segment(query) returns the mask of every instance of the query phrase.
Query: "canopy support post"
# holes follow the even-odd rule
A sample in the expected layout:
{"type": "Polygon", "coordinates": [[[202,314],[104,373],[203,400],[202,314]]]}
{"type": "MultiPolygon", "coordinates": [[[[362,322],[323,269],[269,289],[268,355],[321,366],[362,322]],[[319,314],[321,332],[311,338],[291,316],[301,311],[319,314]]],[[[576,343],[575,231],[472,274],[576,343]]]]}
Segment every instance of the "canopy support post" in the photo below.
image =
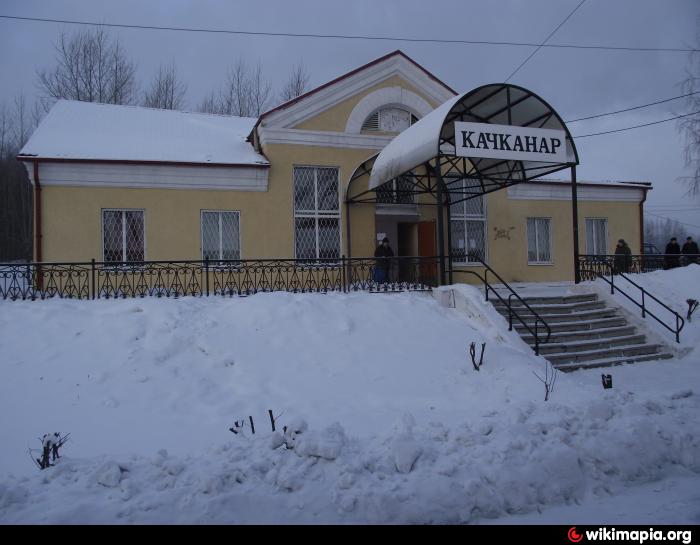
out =
{"type": "Polygon", "coordinates": [[[572,193],[571,197],[572,203],[573,250],[574,262],[574,274],[575,284],[581,283],[581,275],[579,259],[579,231],[578,210],[577,187],[576,164],[571,164],[571,187],[572,193]]]}
{"type": "Polygon", "coordinates": [[[439,274],[439,285],[445,285],[446,281],[445,272],[446,272],[445,261],[445,245],[444,234],[443,211],[444,200],[443,195],[443,185],[439,155],[436,161],[435,173],[437,189],[436,193],[437,207],[438,240],[439,274]]]}

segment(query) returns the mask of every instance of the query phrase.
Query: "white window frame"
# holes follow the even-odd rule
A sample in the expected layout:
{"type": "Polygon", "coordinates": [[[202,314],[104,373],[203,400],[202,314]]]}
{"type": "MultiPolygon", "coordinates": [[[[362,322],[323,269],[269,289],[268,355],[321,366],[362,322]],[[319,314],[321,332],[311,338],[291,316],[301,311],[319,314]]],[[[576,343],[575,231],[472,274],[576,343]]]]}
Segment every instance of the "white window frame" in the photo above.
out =
{"type": "Polygon", "coordinates": [[[111,263],[115,264],[128,262],[126,260],[106,262],[105,260],[104,231],[104,216],[105,212],[120,212],[122,215],[122,257],[126,258],[126,229],[125,220],[126,216],[125,212],[141,212],[143,216],[143,261],[147,261],[146,221],[146,216],[145,209],[137,208],[102,208],[100,213],[101,219],[101,237],[102,259],[102,263],[111,263]]]}
{"type": "MultiPolygon", "coordinates": [[[[603,252],[600,252],[600,248],[596,248],[594,252],[589,255],[608,255],[609,241],[608,217],[586,217],[584,222],[586,254],[589,254],[588,249],[589,234],[588,227],[588,221],[604,221],[604,239],[602,242],[604,246],[603,252]]],[[[592,241],[592,246],[597,246],[602,241],[599,241],[594,238],[592,241]]],[[[595,237],[595,230],[591,234],[595,237]]]]}
{"type": "Polygon", "coordinates": [[[238,221],[238,260],[243,260],[242,255],[241,216],[240,210],[225,210],[203,209],[200,212],[200,243],[202,260],[205,260],[204,247],[204,226],[203,222],[205,213],[216,213],[218,216],[219,250],[218,254],[220,258],[216,259],[210,259],[210,262],[216,262],[223,261],[221,257],[223,253],[223,240],[222,215],[228,213],[237,215],[238,221]]]}
{"type": "MultiPolygon", "coordinates": [[[[482,215],[465,213],[461,214],[455,214],[450,210],[450,240],[452,237],[452,222],[460,221],[464,223],[465,239],[468,233],[467,224],[470,222],[483,222],[484,244],[484,262],[489,263],[488,225],[487,203],[485,193],[479,196],[482,200],[482,215]]],[[[484,266],[478,261],[469,261],[469,253],[468,248],[465,248],[465,261],[453,261],[453,265],[464,266],[484,266]]],[[[460,204],[466,207],[466,201],[462,201],[460,204]]],[[[464,189],[464,184],[465,180],[462,180],[462,184],[461,189],[464,189]]],[[[465,245],[468,245],[468,240],[465,240],[465,245]]],[[[463,196],[460,192],[458,195],[461,197],[463,196]]],[[[450,252],[453,250],[450,247],[450,252]]]]}
{"type": "Polygon", "coordinates": [[[554,265],[553,244],[553,233],[552,226],[553,222],[551,217],[545,217],[540,216],[536,217],[526,217],[526,243],[527,245],[526,250],[528,258],[528,265],[554,265]],[[540,254],[540,242],[539,231],[537,225],[538,221],[545,221],[549,222],[549,239],[547,242],[549,250],[549,254],[550,258],[549,261],[543,261],[539,260],[531,261],[529,257],[529,243],[530,239],[529,226],[530,220],[535,220],[535,251],[538,258],[540,254]]]}
{"type": "Polygon", "coordinates": [[[337,219],[338,223],[338,260],[340,259],[342,251],[342,237],[343,235],[341,221],[341,170],[339,166],[327,165],[314,165],[294,164],[292,174],[292,201],[293,211],[294,233],[293,243],[295,259],[302,259],[297,257],[297,247],[296,218],[307,218],[314,219],[315,225],[315,257],[309,259],[321,260],[320,256],[319,232],[319,220],[324,219],[337,219]],[[296,208],[296,195],[295,170],[298,168],[314,169],[314,210],[306,210],[298,211],[296,208]],[[318,169],[335,169],[337,174],[337,208],[335,211],[331,210],[319,210],[318,173],[318,169]]]}

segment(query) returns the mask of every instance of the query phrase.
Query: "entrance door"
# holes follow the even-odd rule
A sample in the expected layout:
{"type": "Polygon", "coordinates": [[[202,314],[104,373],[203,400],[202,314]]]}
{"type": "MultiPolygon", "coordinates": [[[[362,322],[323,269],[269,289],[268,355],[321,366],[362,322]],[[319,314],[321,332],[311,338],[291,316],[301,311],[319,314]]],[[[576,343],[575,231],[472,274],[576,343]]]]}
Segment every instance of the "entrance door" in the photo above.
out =
{"type": "MultiPolygon", "coordinates": [[[[437,255],[436,236],[436,225],[435,221],[422,221],[418,223],[418,255],[422,257],[433,257],[437,255]]],[[[437,263],[433,260],[427,261],[421,260],[418,267],[419,283],[430,285],[437,285],[437,263]]]]}

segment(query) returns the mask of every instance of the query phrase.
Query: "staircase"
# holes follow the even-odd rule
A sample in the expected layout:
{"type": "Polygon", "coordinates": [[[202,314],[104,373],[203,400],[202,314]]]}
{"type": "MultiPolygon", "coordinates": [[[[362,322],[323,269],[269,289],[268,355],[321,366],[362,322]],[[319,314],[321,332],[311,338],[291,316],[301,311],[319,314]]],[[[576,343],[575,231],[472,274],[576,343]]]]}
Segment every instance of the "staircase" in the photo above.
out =
{"type": "MultiPolygon", "coordinates": [[[[570,371],[583,368],[603,367],[628,363],[673,358],[666,345],[650,343],[644,334],[639,333],[616,308],[610,308],[594,294],[583,295],[523,297],[527,303],[550,327],[551,335],[548,343],[542,344],[544,328],[539,324],[540,338],[539,353],[551,362],[557,370],[570,371]]],[[[511,306],[533,331],[535,325],[532,313],[515,299],[511,306]]],[[[527,344],[534,348],[534,336],[514,317],[513,326],[527,344]]],[[[508,306],[496,298],[489,302],[508,320],[508,306]]]]}

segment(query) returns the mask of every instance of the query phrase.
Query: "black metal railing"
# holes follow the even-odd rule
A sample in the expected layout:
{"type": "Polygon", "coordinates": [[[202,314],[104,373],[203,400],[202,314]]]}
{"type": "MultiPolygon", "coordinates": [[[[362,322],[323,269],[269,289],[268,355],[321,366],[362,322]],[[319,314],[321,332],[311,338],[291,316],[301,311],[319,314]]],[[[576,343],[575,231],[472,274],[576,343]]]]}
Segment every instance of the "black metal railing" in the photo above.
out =
{"type": "MultiPolygon", "coordinates": [[[[680,343],[680,333],[686,323],[681,315],[626,275],[619,263],[611,262],[607,260],[585,260],[579,263],[582,279],[587,280],[603,279],[610,287],[612,296],[616,291],[636,305],[640,309],[643,318],[651,317],[668,330],[674,334],[677,343],[680,343]],[[647,299],[653,300],[663,309],[672,315],[674,322],[673,327],[647,308],[647,299]],[[624,280],[629,285],[636,289],[641,296],[641,302],[622,289],[619,284],[620,280],[624,280]],[[594,268],[586,268],[590,264],[594,264],[594,268]]],[[[588,258],[599,256],[580,256],[588,258]]]]}
{"type": "Polygon", "coordinates": [[[437,285],[438,257],[350,258],[342,257],[338,259],[327,260],[305,259],[270,259],[214,261],[207,260],[189,261],[153,261],[118,263],[102,262],[0,264],[0,299],[16,300],[56,298],[86,299],[142,297],[150,296],[167,297],[220,295],[225,296],[240,296],[273,291],[304,292],[331,292],[368,291],[373,292],[428,291],[437,285]]]}
{"type": "Polygon", "coordinates": [[[513,318],[517,319],[533,337],[535,342],[535,353],[539,356],[539,345],[549,342],[551,334],[551,328],[541,316],[492,268],[477,255],[471,254],[470,259],[474,261],[478,261],[484,269],[483,276],[476,271],[467,269],[453,269],[451,274],[465,274],[476,276],[484,286],[485,298],[489,302],[489,292],[495,294],[499,301],[505,305],[508,311],[509,332],[513,330],[513,318]],[[529,325],[513,306],[513,298],[517,299],[525,309],[529,311],[534,321],[533,327],[529,325]],[[490,272],[505,289],[509,291],[507,301],[487,279],[490,272]],[[540,334],[538,324],[542,324],[546,332],[546,336],[543,341],[540,341],[540,334]]]}
{"type": "Polygon", "coordinates": [[[579,266],[583,280],[593,280],[600,274],[605,275],[611,267],[615,272],[632,273],[652,272],[658,270],[664,270],[683,266],[693,263],[700,263],[700,255],[694,254],[650,254],[640,255],[609,254],[605,255],[579,255],[579,266]]]}

